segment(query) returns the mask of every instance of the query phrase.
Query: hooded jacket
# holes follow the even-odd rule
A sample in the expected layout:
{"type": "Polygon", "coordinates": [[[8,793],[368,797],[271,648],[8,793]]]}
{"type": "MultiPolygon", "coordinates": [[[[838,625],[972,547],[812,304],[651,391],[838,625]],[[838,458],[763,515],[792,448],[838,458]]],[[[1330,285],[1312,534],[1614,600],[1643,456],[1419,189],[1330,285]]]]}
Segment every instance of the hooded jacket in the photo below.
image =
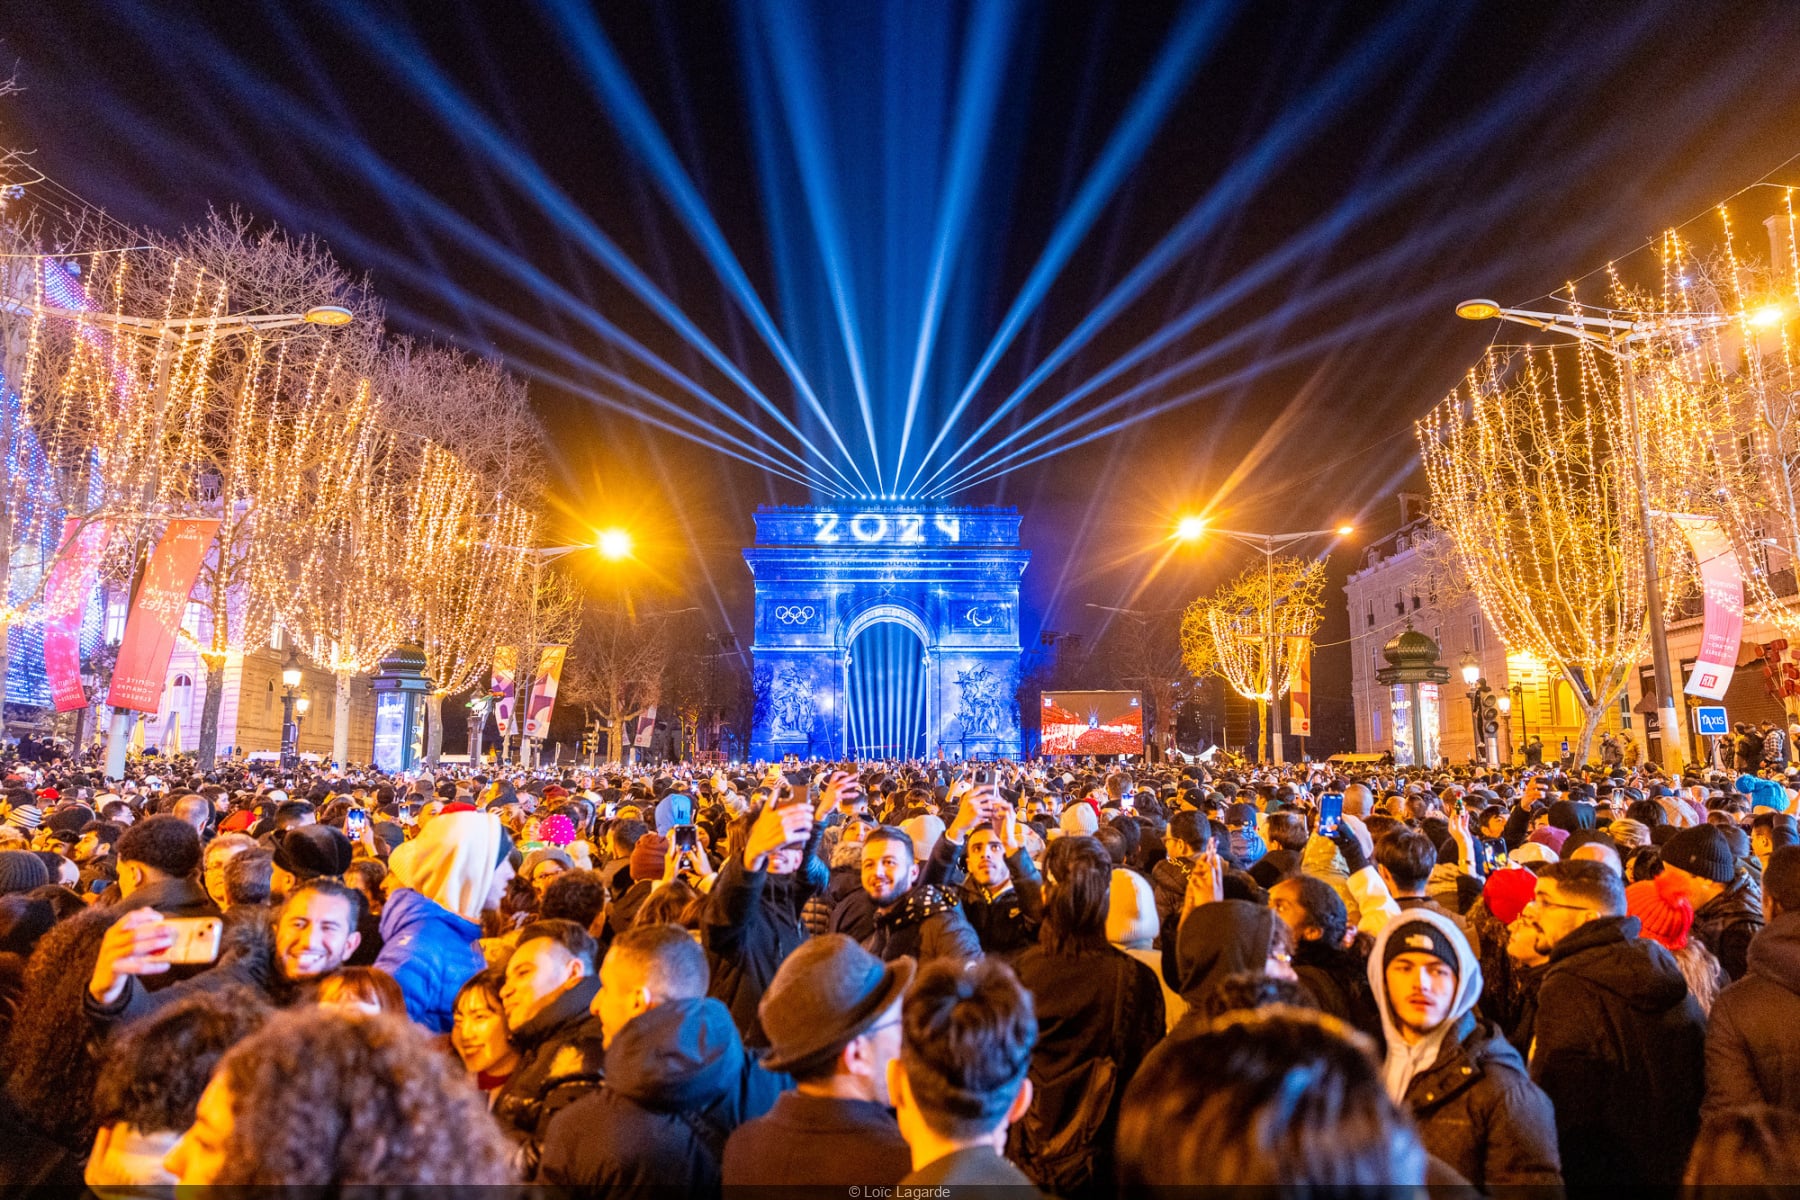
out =
{"type": "Polygon", "coordinates": [[[487,964],[478,945],[480,917],[511,843],[497,816],[491,812],[440,813],[425,824],[417,838],[396,848],[389,857],[390,873],[400,885],[383,909],[380,930],[383,946],[373,965],[391,974],[400,985],[409,1017],[437,1034],[449,1032],[455,995],[465,981],[487,964]]]}
{"type": "Polygon", "coordinates": [[[1390,923],[1377,939],[1366,970],[1378,1006],[1387,1052],[1383,1073],[1390,1097],[1412,1109],[1425,1149],[1481,1190],[1503,1185],[1557,1185],[1561,1183],[1554,1112],[1546,1095],[1529,1079],[1523,1059],[1496,1027],[1477,1018],[1473,1011],[1483,989],[1480,964],[1456,923],[1429,909],[1413,909],[1390,923]],[[1391,939],[1428,924],[1444,935],[1457,954],[1458,987],[1445,1020],[1417,1043],[1408,1043],[1394,1019],[1383,963],[1391,939]]]}
{"type": "Polygon", "coordinates": [[[1267,966],[1274,916],[1269,907],[1244,900],[1226,899],[1198,906],[1183,919],[1178,917],[1163,924],[1163,978],[1188,1002],[1190,1013],[1203,1014],[1205,999],[1222,981],[1233,974],[1265,972],[1267,966]]]}
{"type": "Polygon", "coordinates": [[[1783,913],[1767,926],[1749,946],[1747,974],[1718,995],[1710,1012],[1706,1040],[1706,1108],[1708,1112],[1754,1104],[1765,1104],[1800,1111],[1800,912],[1783,913]]]}
{"type": "Polygon", "coordinates": [[[764,1071],[745,1049],[726,1007],[714,998],[672,1000],[640,1014],[622,1027],[606,1051],[607,1077],[601,1086],[553,1116],[545,1134],[539,1182],[610,1194],[716,1196],[720,1191],[723,1147],[733,1129],[770,1109],[786,1078],[764,1071]]]}
{"type": "Polygon", "coordinates": [[[1630,916],[1597,918],[1566,936],[1552,951],[1539,991],[1530,1064],[1532,1078],[1553,1102],[1565,1181],[1570,1186],[1641,1187],[1679,1184],[1698,1126],[1703,1093],[1705,1020],[1672,955],[1660,945],[1639,937],[1639,920],[1630,916]]]}

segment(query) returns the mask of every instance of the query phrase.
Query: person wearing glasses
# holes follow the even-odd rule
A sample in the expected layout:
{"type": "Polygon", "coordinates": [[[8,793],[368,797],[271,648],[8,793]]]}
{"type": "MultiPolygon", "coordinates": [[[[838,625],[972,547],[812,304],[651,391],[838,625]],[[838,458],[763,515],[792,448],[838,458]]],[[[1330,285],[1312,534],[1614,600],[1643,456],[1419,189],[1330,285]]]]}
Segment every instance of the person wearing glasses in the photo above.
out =
{"type": "Polygon", "coordinates": [[[1600,1184],[1620,1188],[1679,1184],[1696,1133],[1704,1087],[1705,1020],[1674,958],[1662,946],[1640,936],[1639,920],[1628,915],[1623,880],[1610,866],[1594,861],[1569,861],[1549,865],[1538,878],[1533,898],[1520,915],[1536,951],[1549,959],[1540,989],[1530,1057],[1531,1078],[1553,1101],[1565,1182],[1572,1189],[1600,1184]]]}

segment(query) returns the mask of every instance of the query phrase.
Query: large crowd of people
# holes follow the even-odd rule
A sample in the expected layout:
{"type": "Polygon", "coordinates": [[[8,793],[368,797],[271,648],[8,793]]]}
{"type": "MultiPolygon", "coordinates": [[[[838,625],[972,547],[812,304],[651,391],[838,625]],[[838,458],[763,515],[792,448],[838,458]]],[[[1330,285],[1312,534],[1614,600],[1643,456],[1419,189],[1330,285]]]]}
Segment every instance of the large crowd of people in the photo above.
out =
{"type": "Polygon", "coordinates": [[[1010,1187],[1081,1199],[1174,1185],[1507,1189],[1769,1184],[1800,1178],[1800,782],[1777,765],[1738,774],[1632,766],[1418,769],[1230,764],[788,762],[767,767],[447,768],[394,779],[369,770],[137,763],[122,784],[54,759],[0,762],[0,1187],[84,1184],[103,1197],[169,1184],[375,1186],[540,1183],[594,1193],[716,1195],[751,1186],[881,1197],[897,1187],[1010,1187]]]}

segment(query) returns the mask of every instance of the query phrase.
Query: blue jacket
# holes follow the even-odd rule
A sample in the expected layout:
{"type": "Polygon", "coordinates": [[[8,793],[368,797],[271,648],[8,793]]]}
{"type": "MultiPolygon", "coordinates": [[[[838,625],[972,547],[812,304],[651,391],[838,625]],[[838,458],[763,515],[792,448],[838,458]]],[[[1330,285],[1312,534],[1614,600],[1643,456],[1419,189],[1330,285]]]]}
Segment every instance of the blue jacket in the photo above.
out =
{"type": "Polygon", "coordinates": [[[413,889],[399,889],[390,897],[379,922],[384,947],[373,965],[393,976],[400,986],[409,1017],[435,1034],[450,1032],[454,1000],[462,984],[486,966],[482,953],[475,944],[481,933],[479,926],[446,909],[413,889]]]}

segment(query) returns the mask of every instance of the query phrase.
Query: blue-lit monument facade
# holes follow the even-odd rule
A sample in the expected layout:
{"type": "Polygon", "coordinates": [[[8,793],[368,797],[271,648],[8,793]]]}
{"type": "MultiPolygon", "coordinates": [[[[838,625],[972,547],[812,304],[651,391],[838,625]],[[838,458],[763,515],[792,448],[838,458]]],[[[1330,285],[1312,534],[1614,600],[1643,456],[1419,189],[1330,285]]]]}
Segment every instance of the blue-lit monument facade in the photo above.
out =
{"type": "Polygon", "coordinates": [[[772,760],[790,754],[808,757],[906,758],[943,755],[950,758],[1019,757],[1021,740],[1016,700],[1020,654],[1019,582],[1030,557],[1019,541],[1021,519],[1016,508],[873,504],[763,507],[755,513],[756,544],[743,552],[755,579],[755,709],[751,757],[772,760]]]}

